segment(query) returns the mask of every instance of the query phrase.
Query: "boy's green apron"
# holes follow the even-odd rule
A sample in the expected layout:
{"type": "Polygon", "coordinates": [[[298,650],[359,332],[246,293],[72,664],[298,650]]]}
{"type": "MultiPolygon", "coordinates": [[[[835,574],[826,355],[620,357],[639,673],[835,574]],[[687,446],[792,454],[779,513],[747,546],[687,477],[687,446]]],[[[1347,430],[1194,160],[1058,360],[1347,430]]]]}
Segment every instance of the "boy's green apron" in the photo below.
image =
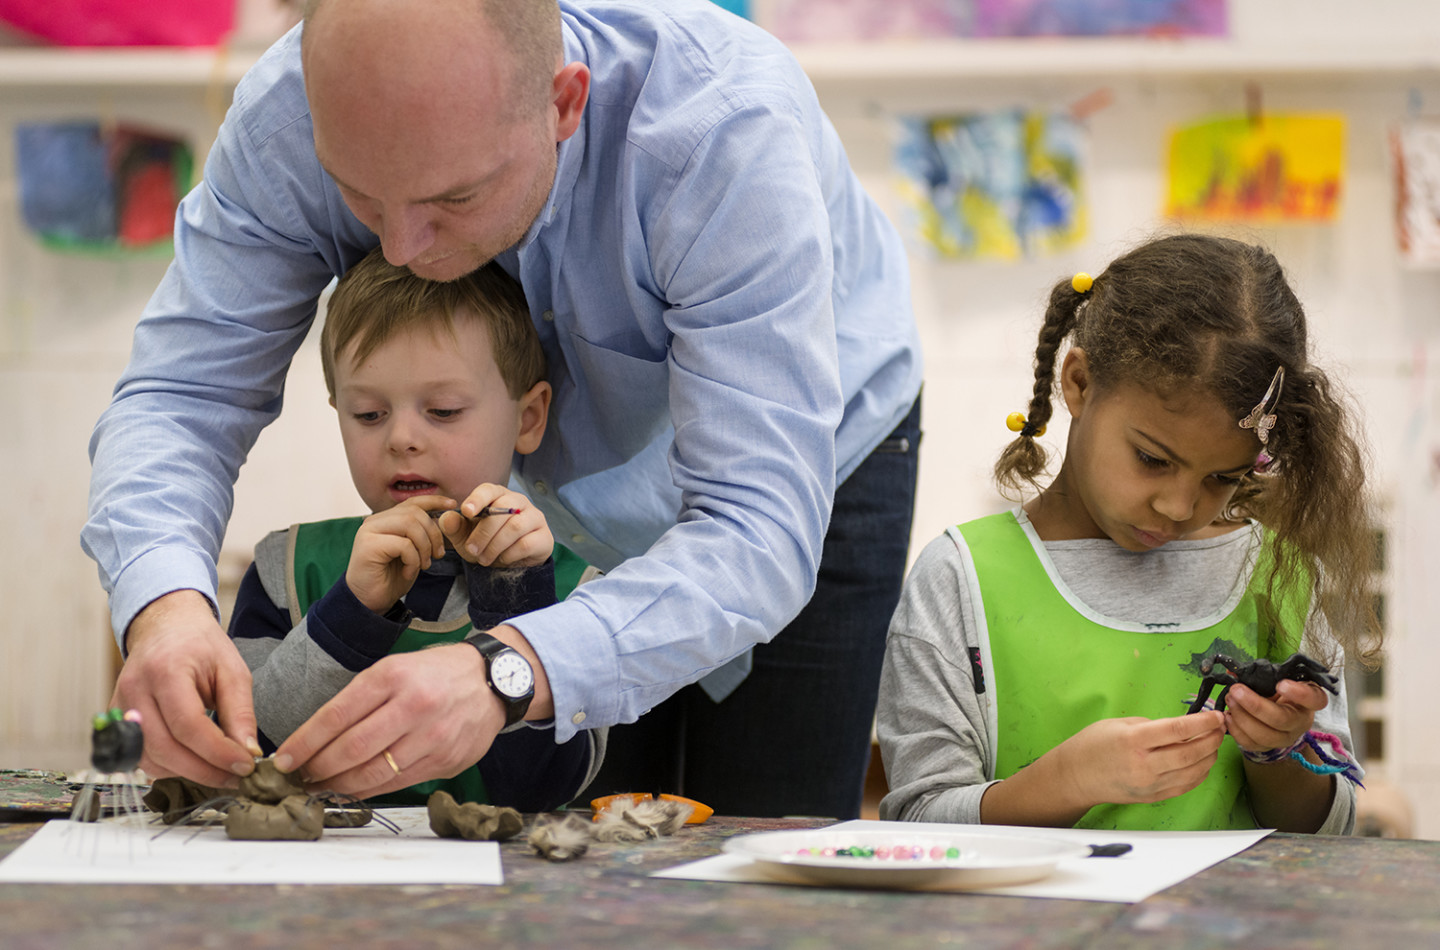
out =
{"type": "MultiPolygon", "coordinates": [[[[351,517],[291,526],[286,565],[292,608],[292,616],[303,616],[317,600],[327,592],[344,573],[348,565],[355,537],[364,517],[351,517]]],[[[399,805],[424,805],[435,790],[446,790],[459,802],[488,803],[488,796],[477,765],[472,765],[453,778],[426,781],[380,797],[376,801],[399,805]]],[[[415,651],[439,643],[459,642],[473,630],[467,615],[448,622],[413,621],[390,650],[391,654],[415,651]]],[[[576,587],[587,564],[577,555],[557,543],[554,548],[556,595],[561,601],[576,587]]]]}
{"type": "MultiPolygon", "coordinates": [[[[1309,590],[1281,605],[1282,629],[1277,633],[1262,608],[1264,570],[1254,570],[1250,586],[1230,614],[1209,626],[1117,629],[1084,615],[1059,591],[1027,534],[1010,512],[959,525],[972,556],[987,630],[990,664],[985,676],[994,698],[997,736],[995,778],[1009,777],[1089,724],[1104,719],[1133,716],[1158,718],[1181,715],[1200,685],[1199,664],[1208,655],[1220,651],[1245,661],[1263,654],[1278,661],[1297,649],[1309,603],[1309,590]]],[[[1100,804],[1091,809],[1075,826],[1112,829],[1203,830],[1254,828],[1239,748],[1225,741],[1207,778],[1193,790],[1166,801],[1144,804],[1100,804]]]]}

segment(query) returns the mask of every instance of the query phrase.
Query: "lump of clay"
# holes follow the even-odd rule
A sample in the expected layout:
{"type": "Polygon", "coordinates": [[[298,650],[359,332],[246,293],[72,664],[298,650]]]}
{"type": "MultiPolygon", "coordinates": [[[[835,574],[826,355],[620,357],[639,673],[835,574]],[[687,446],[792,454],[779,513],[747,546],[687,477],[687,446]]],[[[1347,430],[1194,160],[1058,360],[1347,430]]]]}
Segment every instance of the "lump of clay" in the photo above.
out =
{"type": "Polygon", "coordinates": [[[237,798],[270,805],[277,804],[289,796],[298,794],[305,795],[305,789],[297,773],[286,773],[279,770],[270,758],[256,760],[255,766],[250,774],[240,779],[237,798]]]}
{"type": "Polygon", "coordinates": [[[522,831],[523,823],[519,812],[512,808],[481,804],[473,802],[459,803],[446,791],[435,791],[427,801],[430,827],[437,836],[473,840],[507,840],[522,831]]]}
{"type": "Polygon", "coordinates": [[[202,785],[180,777],[168,777],[155,780],[141,801],[150,810],[159,813],[164,824],[172,825],[188,818],[198,805],[228,796],[228,791],[202,785]]]}
{"type": "Polygon", "coordinates": [[[275,804],[266,804],[254,801],[240,800],[230,807],[226,813],[225,826],[228,837],[238,840],[318,840],[322,835],[325,819],[323,802],[300,793],[286,797],[275,804]]]}
{"type": "Polygon", "coordinates": [[[224,823],[228,837],[239,840],[317,840],[325,827],[353,828],[367,824],[373,816],[369,808],[354,802],[328,809],[321,797],[308,795],[297,774],[281,772],[270,759],[257,760],[252,774],[241,779],[235,791],[210,787],[179,778],[157,779],[142,800],[149,809],[160,813],[164,824],[172,825],[196,820],[196,810],[206,805],[224,813],[224,823]]]}

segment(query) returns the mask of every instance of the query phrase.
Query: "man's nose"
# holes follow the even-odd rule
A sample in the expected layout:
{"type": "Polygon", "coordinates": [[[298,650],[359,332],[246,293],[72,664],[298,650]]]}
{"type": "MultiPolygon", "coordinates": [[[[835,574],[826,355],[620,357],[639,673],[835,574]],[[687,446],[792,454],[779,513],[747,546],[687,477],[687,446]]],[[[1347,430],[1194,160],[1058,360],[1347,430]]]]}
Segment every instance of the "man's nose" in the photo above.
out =
{"type": "Polygon", "coordinates": [[[405,266],[423,254],[434,243],[435,227],[427,209],[408,206],[402,206],[382,212],[378,232],[386,260],[394,266],[405,266]]]}

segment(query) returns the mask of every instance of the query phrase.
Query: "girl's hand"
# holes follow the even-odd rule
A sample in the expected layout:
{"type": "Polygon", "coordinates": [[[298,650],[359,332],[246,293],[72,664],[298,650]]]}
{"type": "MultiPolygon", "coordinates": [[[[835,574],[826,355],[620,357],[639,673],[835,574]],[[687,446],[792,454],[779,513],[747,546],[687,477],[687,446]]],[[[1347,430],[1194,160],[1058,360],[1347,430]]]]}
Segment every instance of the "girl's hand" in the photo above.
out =
{"type": "Polygon", "coordinates": [[[1056,748],[1064,776],[1079,801],[1088,803],[1087,807],[1103,803],[1123,804],[1156,802],[1172,798],[1199,786],[1215,763],[1225,733],[1222,713],[1210,712],[1154,720],[1138,717],[1102,720],[1086,727],[1056,748]]]}
{"type": "Polygon", "coordinates": [[[444,536],[430,515],[431,511],[455,507],[454,500],[438,495],[426,495],[409,498],[389,509],[373,514],[365,519],[356,535],[345,577],[347,585],[358,600],[374,612],[384,614],[410,590],[419,572],[444,555],[444,536]]]}
{"type": "Polygon", "coordinates": [[[1315,713],[1327,706],[1327,694],[1316,684],[1282,679],[1274,696],[1267,698],[1242,685],[1233,685],[1227,693],[1225,719],[1227,730],[1241,748],[1253,752],[1263,752],[1291,747],[1312,727],[1315,713]]]}
{"type": "Polygon", "coordinates": [[[447,512],[439,518],[439,527],[464,560],[487,566],[502,567],[530,567],[542,564],[552,555],[554,540],[543,515],[525,496],[510,491],[502,486],[487,483],[479,486],[461,503],[459,512],[447,512]],[[476,517],[485,508],[503,508],[520,509],[516,514],[492,514],[476,517]]]}

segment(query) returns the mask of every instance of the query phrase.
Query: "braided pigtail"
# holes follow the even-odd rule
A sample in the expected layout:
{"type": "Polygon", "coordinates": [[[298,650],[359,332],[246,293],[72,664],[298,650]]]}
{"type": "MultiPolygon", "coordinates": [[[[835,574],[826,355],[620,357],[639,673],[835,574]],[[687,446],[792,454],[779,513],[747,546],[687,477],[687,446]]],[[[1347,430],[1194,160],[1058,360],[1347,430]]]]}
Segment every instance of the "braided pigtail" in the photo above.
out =
{"type": "Polygon", "coordinates": [[[1031,399],[1024,418],[1011,421],[1019,434],[1002,452],[994,467],[994,478],[1002,493],[1017,500],[1029,489],[1039,490],[1039,478],[1044,474],[1048,460],[1048,451],[1036,442],[1052,417],[1057,355],[1062,345],[1076,325],[1079,311],[1090,285],[1088,276],[1082,284],[1078,277],[1055,284],[1051,293],[1043,324],[1039,332],[1034,361],[1034,382],[1031,399]]]}

